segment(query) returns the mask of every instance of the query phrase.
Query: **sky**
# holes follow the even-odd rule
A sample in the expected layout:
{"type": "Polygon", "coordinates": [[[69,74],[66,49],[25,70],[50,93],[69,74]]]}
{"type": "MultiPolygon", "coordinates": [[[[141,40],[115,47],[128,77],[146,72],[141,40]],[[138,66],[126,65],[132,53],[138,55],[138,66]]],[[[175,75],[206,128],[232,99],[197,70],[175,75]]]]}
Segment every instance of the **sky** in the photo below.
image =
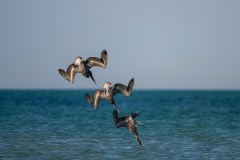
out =
{"type": "Polygon", "coordinates": [[[236,0],[180,0],[130,0],[115,1],[109,0],[68,0],[0,0],[0,7],[0,89],[93,89],[100,88],[103,83],[107,82],[127,84],[130,79],[134,77],[136,89],[240,89],[240,1],[236,0]],[[90,78],[86,78],[78,73],[75,78],[75,83],[71,84],[60,76],[58,68],[66,69],[78,55],[86,59],[90,57],[100,57],[102,49],[108,50],[108,64],[106,69],[96,67],[90,68],[98,85],[95,85],[90,78]]]}

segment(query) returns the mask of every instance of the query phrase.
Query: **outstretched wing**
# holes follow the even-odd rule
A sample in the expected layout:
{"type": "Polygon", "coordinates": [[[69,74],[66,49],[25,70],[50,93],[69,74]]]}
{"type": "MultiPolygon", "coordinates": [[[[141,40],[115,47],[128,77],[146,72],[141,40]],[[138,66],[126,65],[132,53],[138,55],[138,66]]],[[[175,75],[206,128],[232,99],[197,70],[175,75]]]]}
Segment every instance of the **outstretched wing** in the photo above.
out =
{"type": "Polygon", "coordinates": [[[135,119],[144,109],[141,110],[141,111],[137,113],[133,113],[133,119],[135,119]]]}
{"type": "Polygon", "coordinates": [[[113,112],[113,116],[115,124],[116,129],[117,128],[122,127],[126,127],[126,117],[118,117],[118,111],[115,109],[113,112]]]}
{"type": "Polygon", "coordinates": [[[107,64],[107,51],[105,50],[103,50],[101,54],[101,58],[93,57],[89,57],[85,62],[85,63],[88,67],[89,68],[96,66],[98,67],[105,68],[106,68],[107,64]]]}

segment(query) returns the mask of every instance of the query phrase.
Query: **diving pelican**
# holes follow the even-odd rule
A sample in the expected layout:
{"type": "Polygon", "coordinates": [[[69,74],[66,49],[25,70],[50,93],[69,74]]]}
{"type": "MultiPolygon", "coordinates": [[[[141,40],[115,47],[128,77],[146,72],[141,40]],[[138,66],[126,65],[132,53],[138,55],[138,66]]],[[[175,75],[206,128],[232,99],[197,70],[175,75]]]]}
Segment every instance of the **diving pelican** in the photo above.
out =
{"type": "Polygon", "coordinates": [[[137,127],[136,123],[142,124],[141,123],[143,122],[135,121],[135,118],[143,111],[141,111],[138,113],[132,113],[126,116],[120,117],[118,117],[118,111],[115,109],[113,112],[113,117],[115,125],[116,128],[125,127],[129,130],[136,139],[138,141],[139,145],[143,146],[139,138],[138,132],[137,131],[137,127]]]}
{"type": "Polygon", "coordinates": [[[67,71],[65,71],[62,69],[60,69],[58,70],[61,75],[67,80],[72,83],[74,83],[74,78],[76,73],[80,73],[87,78],[91,77],[91,78],[95,84],[97,84],[96,83],[91,71],[90,72],[90,68],[95,66],[103,68],[106,68],[107,64],[107,59],[108,59],[107,55],[107,51],[105,50],[103,50],[101,54],[101,59],[96,57],[89,57],[85,62],[83,58],[79,56],[75,58],[74,62],[68,66],[67,71]]]}
{"type": "Polygon", "coordinates": [[[134,78],[133,78],[129,81],[128,86],[126,86],[124,85],[119,83],[115,84],[112,88],[111,86],[110,88],[111,84],[110,82],[105,82],[102,86],[103,89],[104,87],[104,90],[95,90],[92,96],[92,97],[87,93],[86,92],[85,97],[86,101],[94,107],[94,109],[97,109],[98,107],[98,103],[100,99],[107,99],[115,108],[119,113],[119,110],[114,100],[114,96],[119,93],[125,96],[129,96],[130,95],[134,85],[134,78]]]}

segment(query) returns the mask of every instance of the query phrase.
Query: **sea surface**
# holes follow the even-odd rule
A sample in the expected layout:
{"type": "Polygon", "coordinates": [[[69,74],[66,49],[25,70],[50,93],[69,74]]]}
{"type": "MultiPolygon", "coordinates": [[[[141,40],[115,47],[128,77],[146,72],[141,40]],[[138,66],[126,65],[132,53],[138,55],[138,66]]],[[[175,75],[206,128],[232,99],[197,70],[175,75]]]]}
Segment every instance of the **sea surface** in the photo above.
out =
{"type": "Polygon", "coordinates": [[[144,123],[138,126],[138,133],[144,147],[140,146],[135,139],[126,128],[115,128],[112,115],[113,107],[105,100],[99,101],[99,107],[96,111],[85,101],[84,94],[87,93],[93,94],[93,90],[0,90],[0,159],[45,159],[53,160],[66,159],[157,159],[180,159],[219,160],[224,159],[229,160],[240,159],[240,91],[182,90],[133,90],[131,95],[128,98],[121,95],[116,95],[115,100],[120,110],[119,116],[124,116],[132,112],[144,110],[136,119],[144,123]]]}

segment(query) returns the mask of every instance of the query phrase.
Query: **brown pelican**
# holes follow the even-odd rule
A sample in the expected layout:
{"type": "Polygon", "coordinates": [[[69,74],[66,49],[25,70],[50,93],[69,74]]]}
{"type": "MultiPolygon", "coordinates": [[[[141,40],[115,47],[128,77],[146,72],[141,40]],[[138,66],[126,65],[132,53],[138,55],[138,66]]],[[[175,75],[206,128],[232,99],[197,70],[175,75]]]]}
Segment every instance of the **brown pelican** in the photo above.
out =
{"type": "Polygon", "coordinates": [[[115,125],[116,128],[125,127],[131,132],[136,139],[141,146],[143,146],[139,138],[138,132],[137,131],[137,127],[136,123],[137,123],[141,124],[142,122],[137,121],[133,120],[143,111],[141,111],[138,113],[132,113],[126,116],[120,117],[118,117],[118,113],[116,109],[113,112],[113,117],[115,125]]]}
{"type": "Polygon", "coordinates": [[[85,62],[82,57],[76,57],[73,63],[68,66],[67,71],[65,71],[62,69],[60,69],[58,70],[61,75],[67,80],[72,83],[74,83],[74,78],[76,73],[80,73],[87,78],[92,77],[90,78],[94,81],[95,85],[96,83],[94,79],[91,71],[90,70],[91,67],[98,66],[96,67],[106,68],[107,64],[107,51],[105,50],[103,50],[101,54],[101,59],[99,58],[93,57],[89,57],[85,62]]]}
{"type": "Polygon", "coordinates": [[[125,96],[129,96],[131,93],[134,83],[134,78],[133,78],[129,81],[128,86],[125,86],[125,85],[118,83],[113,86],[114,87],[110,87],[111,85],[111,83],[109,82],[104,83],[102,86],[103,89],[104,87],[104,90],[95,90],[92,96],[92,97],[87,93],[86,95],[85,93],[85,98],[89,104],[90,104],[96,109],[98,108],[98,104],[99,100],[104,98],[108,100],[113,106],[114,104],[115,109],[117,109],[119,111],[117,106],[116,105],[114,100],[114,96],[119,93],[123,94],[125,96]]]}

